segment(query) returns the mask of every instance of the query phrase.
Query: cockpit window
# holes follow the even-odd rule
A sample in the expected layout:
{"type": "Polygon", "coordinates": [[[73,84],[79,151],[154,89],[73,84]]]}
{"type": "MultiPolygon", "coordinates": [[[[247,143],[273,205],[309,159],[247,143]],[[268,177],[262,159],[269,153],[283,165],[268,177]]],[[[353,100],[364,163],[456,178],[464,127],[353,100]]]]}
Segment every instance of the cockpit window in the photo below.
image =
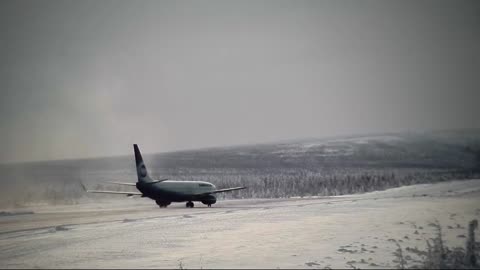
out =
{"type": "Polygon", "coordinates": [[[202,187],[209,187],[212,185],[208,184],[200,183],[199,186],[202,187]]]}

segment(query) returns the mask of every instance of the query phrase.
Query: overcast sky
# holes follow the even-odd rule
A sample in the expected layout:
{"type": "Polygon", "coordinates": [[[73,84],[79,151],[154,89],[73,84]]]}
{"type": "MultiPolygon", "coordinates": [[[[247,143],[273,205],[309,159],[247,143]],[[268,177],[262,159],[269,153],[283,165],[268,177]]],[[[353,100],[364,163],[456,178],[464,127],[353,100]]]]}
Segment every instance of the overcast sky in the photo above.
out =
{"type": "Polygon", "coordinates": [[[131,154],[131,143],[138,143],[145,152],[160,152],[192,148],[273,141],[295,138],[426,129],[480,128],[480,1],[169,1],[2,1],[0,5],[0,122],[1,140],[0,163],[9,162],[131,154]]]}

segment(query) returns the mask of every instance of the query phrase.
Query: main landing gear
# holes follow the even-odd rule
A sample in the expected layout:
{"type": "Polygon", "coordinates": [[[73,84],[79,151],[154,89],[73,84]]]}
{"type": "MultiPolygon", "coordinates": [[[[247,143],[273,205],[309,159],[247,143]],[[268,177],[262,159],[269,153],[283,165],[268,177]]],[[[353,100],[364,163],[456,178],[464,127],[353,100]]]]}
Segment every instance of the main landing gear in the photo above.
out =
{"type": "Polygon", "coordinates": [[[189,208],[193,208],[194,207],[194,203],[191,201],[190,201],[186,203],[186,207],[189,208]]]}

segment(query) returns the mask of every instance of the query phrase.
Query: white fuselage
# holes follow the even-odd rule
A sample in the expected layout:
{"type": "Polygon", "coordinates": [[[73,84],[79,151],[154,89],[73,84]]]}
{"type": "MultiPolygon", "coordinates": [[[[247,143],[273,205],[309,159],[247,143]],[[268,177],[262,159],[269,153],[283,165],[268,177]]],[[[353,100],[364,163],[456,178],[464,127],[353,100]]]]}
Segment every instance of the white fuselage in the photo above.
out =
{"type": "Polygon", "coordinates": [[[152,185],[156,186],[155,187],[163,190],[169,192],[192,195],[210,192],[216,190],[216,186],[208,182],[198,181],[186,181],[167,180],[152,185]]]}

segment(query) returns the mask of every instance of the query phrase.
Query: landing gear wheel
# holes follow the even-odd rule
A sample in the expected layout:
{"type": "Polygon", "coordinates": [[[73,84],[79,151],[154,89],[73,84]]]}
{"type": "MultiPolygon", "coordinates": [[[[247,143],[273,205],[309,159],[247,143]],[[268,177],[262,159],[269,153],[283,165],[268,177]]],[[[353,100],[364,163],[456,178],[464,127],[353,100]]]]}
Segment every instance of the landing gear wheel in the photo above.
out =
{"type": "Polygon", "coordinates": [[[189,208],[193,208],[194,207],[194,203],[190,201],[186,203],[186,207],[189,208]]]}
{"type": "Polygon", "coordinates": [[[208,204],[209,209],[211,206],[211,204],[208,204]]]}

